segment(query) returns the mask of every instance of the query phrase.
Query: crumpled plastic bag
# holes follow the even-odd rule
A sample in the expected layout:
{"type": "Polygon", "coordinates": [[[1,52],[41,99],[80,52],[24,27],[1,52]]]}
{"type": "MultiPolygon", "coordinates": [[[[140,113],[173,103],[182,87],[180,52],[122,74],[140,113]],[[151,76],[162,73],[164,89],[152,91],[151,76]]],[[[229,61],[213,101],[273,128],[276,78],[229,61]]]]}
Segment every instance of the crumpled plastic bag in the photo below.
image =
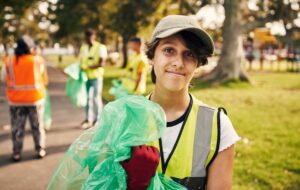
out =
{"type": "Polygon", "coordinates": [[[70,97],[71,101],[75,106],[82,107],[86,106],[87,102],[87,98],[86,85],[87,77],[85,73],[80,69],[80,67],[79,63],[74,63],[65,68],[63,72],[70,76],[69,77],[69,78],[66,85],[66,89],[65,90],[68,96],[70,97]]]}
{"type": "Polygon", "coordinates": [[[44,110],[43,119],[44,123],[44,127],[46,130],[50,130],[52,123],[51,105],[50,97],[48,89],[46,89],[45,105],[44,110]]]}
{"type": "Polygon", "coordinates": [[[109,90],[109,94],[113,95],[116,98],[114,99],[118,99],[128,95],[130,95],[130,93],[123,85],[121,80],[114,79],[113,81],[112,79],[112,86],[109,90]]]}
{"type": "MultiPolygon", "coordinates": [[[[64,190],[68,189],[73,190],[77,189],[88,190],[101,189],[106,190],[124,190],[127,188],[126,181],[126,173],[119,162],[130,158],[131,154],[131,147],[146,144],[160,138],[166,125],[165,113],[159,105],[141,96],[126,96],[108,104],[104,108],[98,126],[85,131],[82,135],[75,140],[68,150],[62,161],[53,175],[51,180],[48,186],[48,190],[64,190]]],[[[156,174],[152,179],[148,190],[175,190],[187,189],[161,174],[156,174]]]]}

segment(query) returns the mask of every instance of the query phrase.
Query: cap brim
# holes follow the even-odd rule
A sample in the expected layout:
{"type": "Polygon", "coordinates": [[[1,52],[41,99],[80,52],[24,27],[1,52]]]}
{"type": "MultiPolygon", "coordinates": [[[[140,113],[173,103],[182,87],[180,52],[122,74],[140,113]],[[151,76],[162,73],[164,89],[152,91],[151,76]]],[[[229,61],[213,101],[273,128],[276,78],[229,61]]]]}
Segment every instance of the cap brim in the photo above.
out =
{"type": "Polygon", "coordinates": [[[182,31],[189,31],[195,34],[203,43],[209,52],[210,55],[213,55],[214,51],[214,45],[213,41],[209,35],[209,34],[202,30],[198,28],[194,27],[189,27],[187,28],[175,28],[169,29],[160,33],[160,34],[155,37],[158,38],[165,38],[182,31]]]}

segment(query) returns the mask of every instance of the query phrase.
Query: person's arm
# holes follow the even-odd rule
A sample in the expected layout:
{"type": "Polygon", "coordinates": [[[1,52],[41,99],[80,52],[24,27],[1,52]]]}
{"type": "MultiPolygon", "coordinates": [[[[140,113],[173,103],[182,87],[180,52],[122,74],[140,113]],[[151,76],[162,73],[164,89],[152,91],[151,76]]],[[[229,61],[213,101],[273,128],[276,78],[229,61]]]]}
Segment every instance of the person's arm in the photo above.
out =
{"type": "Polygon", "coordinates": [[[107,50],[105,46],[101,46],[99,52],[99,60],[97,64],[89,66],[90,69],[95,69],[100,67],[104,67],[105,65],[106,60],[107,56],[107,50]]]}
{"type": "Polygon", "coordinates": [[[218,189],[226,190],[230,190],[232,186],[233,163],[234,159],[234,145],[231,145],[230,147],[218,153],[217,157],[215,159],[209,168],[208,172],[207,189],[208,190],[220,190],[218,189]]]}
{"type": "Polygon", "coordinates": [[[138,67],[137,72],[138,72],[137,75],[136,85],[135,86],[134,91],[136,91],[140,83],[142,75],[142,70],[143,72],[144,66],[145,66],[143,62],[141,62],[138,67]]]}
{"type": "Polygon", "coordinates": [[[90,65],[89,68],[91,69],[95,69],[101,67],[103,67],[105,64],[105,60],[107,59],[105,59],[101,57],[100,56],[98,64],[90,65]]]}
{"type": "Polygon", "coordinates": [[[44,84],[47,88],[49,82],[48,77],[47,71],[47,67],[45,63],[44,62],[44,67],[43,78],[44,84]]]}
{"type": "Polygon", "coordinates": [[[83,54],[85,46],[84,44],[82,45],[81,45],[78,56],[79,60],[80,69],[84,71],[88,69],[88,67],[83,60],[84,55],[83,54]]]}
{"type": "Polygon", "coordinates": [[[6,84],[7,76],[6,72],[6,68],[5,64],[3,64],[1,70],[1,81],[5,86],[6,84]]]}
{"type": "Polygon", "coordinates": [[[36,55],[35,58],[39,63],[39,65],[40,69],[39,69],[41,74],[44,86],[47,87],[48,83],[47,67],[45,60],[46,59],[42,59],[44,58],[38,55],[36,55]]]}

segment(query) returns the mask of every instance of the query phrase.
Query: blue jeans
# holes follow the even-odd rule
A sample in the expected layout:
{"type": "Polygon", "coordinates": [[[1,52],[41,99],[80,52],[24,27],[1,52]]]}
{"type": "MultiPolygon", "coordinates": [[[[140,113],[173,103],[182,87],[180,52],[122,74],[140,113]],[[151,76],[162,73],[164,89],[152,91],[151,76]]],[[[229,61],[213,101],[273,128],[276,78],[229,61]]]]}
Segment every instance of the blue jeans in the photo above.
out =
{"type": "Polygon", "coordinates": [[[103,78],[98,78],[100,79],[94,79],[90,80],[90,79],[86,82],[87,100],[87,104],[85,108],[86,114],[86,120],[89,120],[87,121],[92,122],[99,119],[100,115],[102,111],[103,106],[102,99],[102,94],[103,78]]]}

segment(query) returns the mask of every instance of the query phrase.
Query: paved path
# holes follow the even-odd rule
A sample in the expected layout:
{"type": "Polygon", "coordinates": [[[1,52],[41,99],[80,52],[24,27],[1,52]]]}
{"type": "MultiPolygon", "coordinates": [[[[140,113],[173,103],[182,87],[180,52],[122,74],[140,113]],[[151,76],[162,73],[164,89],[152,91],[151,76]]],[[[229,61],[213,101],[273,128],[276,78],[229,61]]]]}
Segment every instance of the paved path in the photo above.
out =
{"type": "Polygon", "coordinates": [[[77,108],[71,105],[69,100],[64,91],[67,78],[64,74],[52,68],[48,68],[48,72],[50,80],[49,88],[52,106],[53,124],[51,130],[47,134],[47,152],[48,154],[45,158],[40,160],[35,158],[35,154],[32,136],[29,129],[29,125],[26,126],[26,135],[24,141],[23,153],[21,162],[15,163],[10,160],[12,145],[9,125],[9,117],[8,106],[6,102],[3,85],[0,83],[0,190],[37,190],[46,189],[48,183],[53,172],[62,158],[66,150],[73,141],[82,131],[79,127],[80,122],[84,119],[84,108],[77,108]]]}

